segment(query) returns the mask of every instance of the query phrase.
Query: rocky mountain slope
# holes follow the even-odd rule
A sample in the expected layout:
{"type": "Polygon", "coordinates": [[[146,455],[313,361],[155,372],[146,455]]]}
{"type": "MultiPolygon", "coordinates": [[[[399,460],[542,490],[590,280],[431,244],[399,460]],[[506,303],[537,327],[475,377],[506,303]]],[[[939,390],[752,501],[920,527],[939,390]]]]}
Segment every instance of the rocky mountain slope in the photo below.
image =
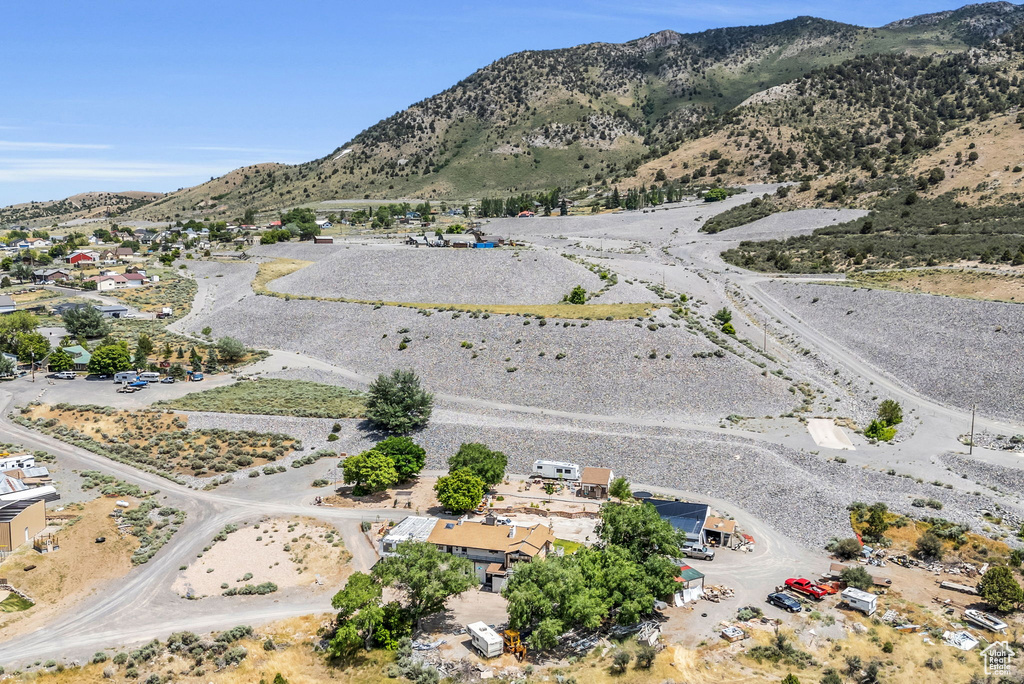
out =
{"type": "Polygon", "coordinates": [[[77,194],[61,200],[22,203],[0,208],[0,225],[15,225],[24,223],[36,226],[84,218],[104,218],[123,214],[148,204],[156,199],[163,197],[163,193],[139,191],[127,191],[123,192],[89,192],[77,194]]]}
{"type": "MultiPolygon", "coordinates": [[[[844,141],[854,135],[844,96],[850,89],[847,80],[879,79],[884,86],[850,104],[858,121],[898,101],[916,111],[928,110],[930,98],[954,101],[937,116],[962,120],[962,106],[977,110],[970,77],[941,82],[958,62],[943,63],[946,76],[930,74],[931,62],[919,58],[967,52],[972,68],[996,71],[987,41],[1024,23],[1022,7],[1005,3],[991,3],[908,19],[875,29],[804,17],[766,26],[717,29],[695,34],[664,31],[623,44],[598,43],[557,50],[520,52],[488,65],[447,90],[382,120],[320,159],[295,166],[266,165],[242,169],[199,186],[174,193],[135,214],[149,219],[286,206],[334,198],[458,198],[492,196],[557,187],[573,189],[625,181],[658,177],[658,171],[679,177],[722,144],[721,138],[754,120],[773,122],[740,142],[756,151],[766,139],[780,145],[802,128],[813,124],[830,137],[834,126],[844,141]],[[830,69],[853,59],[852,66],[830,69]]],[[[841,164],[833,164],[835,141],[792,146],[809,151],[810,165],[799,164],[801,172],[814,172],[823,156],[827,170],[861,160],[842,152],[841,164]]],[[[925,127],[911,114],[896,114],[894,126],[879,119],[870,133],[912,130],[917,137],[925,127]]],[[[735,177],[769,177],[779,168],[767,162],[763,174],[753,162],[734,165],[735,177]]]]}

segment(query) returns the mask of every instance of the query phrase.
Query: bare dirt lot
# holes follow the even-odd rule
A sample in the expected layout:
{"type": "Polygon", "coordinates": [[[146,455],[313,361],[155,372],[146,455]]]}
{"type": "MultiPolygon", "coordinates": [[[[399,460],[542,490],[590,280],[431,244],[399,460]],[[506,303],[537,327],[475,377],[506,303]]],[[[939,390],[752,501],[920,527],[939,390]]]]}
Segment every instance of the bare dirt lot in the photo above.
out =
{"type": "MultiPolygon", "coordinates": [[[[139,544],[137,538],[126,534],[121,536],[109,514],[114,508],[114,498],[99,498],[84,504],[69,506],[65,512],[76,515],[53,533],[58,537],[60,550],[40,555],[29,545],[23,546],[0,565],[0,577],[5,577],[12,585],[28,594],[37,604],[23,612],[0,613],[0,628],[5,638],[32,631],[54,616],[65,612],[81,599],[126,575],[132,569],[131,556],[139,544]],[[98,544],[94,541],[99,537],[106,537],[106,542],[98,544]],[[34,569],[25,572],[24,567],[33,565],[34,569]]],[[[120,497],[134,506],[138,501],[130,497],[120,497]]]]}
{"type": "Polygon", "coordinates": [[[320,580],[326,587],[340,587],[349,571],[345,562],[348,554],[341,547],[340,537],[334,528],[320,523],[299,520],[269,519],[223,534],[224,540],[213,541],[206,551],[175,578],[172,589],[182,596],[216,596],[233,587],[239,589],[247,584],[256,585],[272,581],[279,589],[311,585],[320,580]]]}
{"type": "Polygon", "coordinates": [[[923,270],[919,271],[896,271],[858,274],[851,279],[868,286],[919,293],[1007,302],[1024,302],[1024,272],[996,273],[980,271],[958,270],[923,270]]]}

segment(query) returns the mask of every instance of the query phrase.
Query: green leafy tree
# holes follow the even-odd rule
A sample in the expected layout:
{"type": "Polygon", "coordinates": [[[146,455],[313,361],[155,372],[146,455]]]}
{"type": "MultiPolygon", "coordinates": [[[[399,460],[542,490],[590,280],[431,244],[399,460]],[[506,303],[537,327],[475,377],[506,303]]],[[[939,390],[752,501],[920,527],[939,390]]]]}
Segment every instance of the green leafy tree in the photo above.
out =
{"type": "Polygon", "coordinates": [[[866,591],[870,589],[874,586],[874,582],[871,576],[866,569],[860,566],[853,566],[843,570],[840,575],[840,580],[849,586],[866,591]]]}
{"type": "Polygon", "coordinates": [[[873,540],[881,540],[889,527],[889,523],[887,519],[887,506],[882,502],[877,502],[867,509],[869,513],[864,535],[873,540]]]}
{"type": "Polygon", "coordinates": [[[407,437],[391,436],[377,443],[372,449],[390,457],[401,480],[407,480],[417,475],[423,468],[425,464],[426,454],[425,450],[407,437]]]}
{"type": "Polygon", "coordinates": [[[941,559],[943,555],[943,542],[939,537],[927,531],[919,537],[915,544],[915,550],[918,556],[925,560],[934,560],[941,559]]]}
{"type": "Polygon", "coordinates": [[[332,606],[338,613],[335,633],[329,643],[328,652],[334,658],[345,660],[351,657],[359,647],[370,649],[375,629],[383,621],[383,610],[380,604],[382,588],[379,582],[372,576],[359,571],[350,576],[344,588],[332,597],[332,606]]]}
{"type": "Polygon", "coordinates": [[[791,673],[786,675],[783,679],[781,684],[800,684],[799,679],[793,674],[791,673]]]}
{"type": "Polygon", "coordinates": [[[845,538],[837,542],[832,550],[836,557],[842,560],[848,560],[856,558],[861,555],[861,543],[855,538],[845,538]]]}
{"type": "Polygon", "coordinates": [[[613,480],[609,488],[609,495],[622,501],[632,498],[632,494],[629,481],[623,477],[618,477],[613,480]]]}
{"type": "Polygon", "coordinates": [[[602,545],[615,545],[627,550],[639,559],[660,555],[671,557],[679,557],[681,538],[680,533],[667,521],[662,518],[653,505],[646,502],[638,505],[632,505],[620,503],[609,503],[601,508],[601,521],[595,529],[602,545]]]}
{"type": "Polygon", "coordinates": [[[71,355],[66,352],[63,348],[58,348],[50,354],[48,362],[48,367],[50,371],[57,372],[72,370],[74,366],[74,360],[71,355]]]}
{"type": "Polygon", "coordinates": [[[165,361],[169,361],[173,354],[173,350],[169,342],[166,342],[161,352],[161,356],[165,361]]]}
{"type": "Polygon", "coordinates": [[[42,334],[35,332],[22,332],[17,334],[16,343],[16,353],[19,360],[24,363],[30,362],[33,359],[38,362],[45,358],[50,351],[50,345],[48,339],[42,334]]]}
{"type": "Polygon", "coordinates": [[[183,381],[187,376],[186,371],[180,363],[173,363],[168,370],[168,375],[177,381],[183,381]]]}
{"type": "Polygon", "coordinates": [[[722,188],[712,188],[705,193],[703,197],[705,202],[713,202],[725,200],[728,196],[728,192],[722,188]]]}
{"type": "Polygon", "coordinates": [[[90,373],[111,375],[132,368],[131,356],[125,343],[117,343],[111,345],[101,346],[93,352],[87,368],[90,373]]]}
{"type": "Polygon", "coordinates": [[[977,586],[978,594],[989,604],[1001,612],[1009,612],[1018,607],[1024,600],[1024,591],[1014,578],[1012,570],[1006,566],[995,566],[986,571],[977,586]]]}
{"type": "Polygon", "coordinates": [[[452,472],[447,476],[439,477],[434,487],[437,494],[437,498],[444,508],[458,514],[473,510],[481,503],[487,487],[484,482],[470,470],[463,468],[452,472]]]}
{"type": "Polygon", "coordinates": [[[434,545],[427,542],[404,541],[397,546],[395,555],[383,558],[373,567],[372,574],[384,585],[390,587],[400,594],[403,607],[415,625],[418,629],[421,619],[445,610],[445,603],[449,598],[459,595],[478,584],[472,561],[442,552],[434,545]]]}
{"type": "Polygon", "coordinates": [[[212,374],[218,372],[219,368],[219,360],[217,352],[217,347],[211,347],[208,352],[205,367],[205,371],[212,374]]]}
{"type": "Polygon", "coordinates": [[[369,450],[346,458],[342,463],[345,483],[355,485],[353,494],[360,495],[367,493],[381,491],[399,482],[399,477],[393,461],[389,456],[373,450],[369,450]]]}
{"type": "Polygon", "coordinates": [[[454,472],[461,469],[467,469],[488,485],[496,485],[502,481],[507,465],[507,456],[499,451],[492,450],[485,445],[478,443],[463,443],[460,447],[459,451],[448,459],[449,472],[454,472]]]}
{"type": "Polygon", "coordinates": [[[237,339],[230,337],[223,337],[218,342],[216,347],[222,360],[230,364],[236,363],[240,361],[245,357],[246,351],[245,345],[237,339]]]}
{"type": "Polygon", "coordinates": [[[886,426],[890,427],[902,423],[903,420],[902,409],[899,403],[891,399],[886,399],[880,405],[878,411],[878,417],[886,426]]]}
{"type": "Polygon", "coordinates": [[[728,307],[723,307],[714,314],[714,318],[722,324],[730,323],[732,319],[733,315],[731,311],[728,307]]]}
{"type": "Polygon", "coordinates": [[[0,350],[7,352],[14,352],[16,347],[18,335],[35,331],[38,325],[38,318],[29,312],[17,311],[0,317],[0,350]]]}
{"type": "Polygon", "coordinates": [[[309,208],[295,208],[281,215],[281,222],[283,226],[293,225],[299,230],[299,236],[301,240],[308,240],[320,234],[320,229],[316,222],[315,212],[309,208]]]}
{"type": "Polygon", "coordinates": [[[566,301],[571,304],[578,305],[586,304],[586,290],[581,285],[577,285],[572,290],[569,295],[567,295],[566,301]]]}
{"type": "Polygon", "coordinates": [[[418,377],[413,371],[396,369],[389,375],[382,374],[370,385],[367,395],[366,415],[369,421],[379,428],[401,435],[407,434],[426,425],[432,412],[433,396],[422,388],[418,377]]]}
{"type": "Polygon", "coordinates": [[[142,369],[147,368],[149,364],[148,358],[152,353],[154,349],[154,345],[150,337],[144,333],[138,336],[135,353],[133,360],[133,364],[135,368],[142,369]]]}
{"type": "Polygon", "coordinates": [[[13,264],[10,270],[10,275],[20,282],[24,282],[32,277],[32,268],[20,260],[17,263],[13,264]]]}
{"type": "Polygon", "coordinates": [[[12,283],[9,277],[5,275],[0,280],[0,288],[8,288],[12,286],[12,283]]]}
{"type": "Polygon", "coordinates": [[[9,377],[15,375],[16,365],[14,360],[7,356],[0,355],[0,377],[9,377]]]}

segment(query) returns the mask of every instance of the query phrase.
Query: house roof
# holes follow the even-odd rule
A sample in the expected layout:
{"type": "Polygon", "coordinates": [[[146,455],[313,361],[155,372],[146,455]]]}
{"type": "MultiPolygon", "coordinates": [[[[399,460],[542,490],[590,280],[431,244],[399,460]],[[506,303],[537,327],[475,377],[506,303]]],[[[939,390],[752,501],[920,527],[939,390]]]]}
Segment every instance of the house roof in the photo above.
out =
{"type": "Polygon", "coordinates": [[[0,522],[10,522],[21,513],[37,502],[37,498],[32,500],[0,501],[0,522]]]}
{"type": "Polygon", "coordinates": [[[489,525],[478,522],[464,522],[460,524],[456,521],[438,520],[427,541],[434,544],[467,547],[503,553],[512,553],[516,552],[533,557],[547,544],[553,542],[554,538],[549,529],[539,524],[530,527],[518,526],[489,525]]]}
{"type": "Polygon", "coordinates": [[[651,498],[643,498],[642,500],[654,506],[662,518],[670,522],[675,528],[685,532],[690,537],[699,537],[709,514],[710,507],[706,504],[676,501],[659,500],[651,498]]]}
{"type": "Polygon", "coordinates": [[[6,475],[0,475],[0,495],[5,494],[9,494],[22,491],[29,489],[28,485],[17,479],[6,475]]]}
{"type": "Polygon", "coordinates": [[[145,276],[139,273],[135,272],[126,272],[123,276],[126,280],[131,281],[145,281],[145,276]]]}
{"type": "Polygon", "coordinates": [[[76,364],[88,364],[91,359],[91,353],[79,345],[71,345],[62,349],[74,359],[76,364]]]}
{"type": "Polygon", "coordinates": [[[115,282],[127,282],[128,278],[124,275],[118,274],[112,275],[102,275],[92,276],[86,279],[86,280],[95,282],[99,282],[108,280],[112,280],[115,282]]]}
{"type": "Polygon", "coordinates": [[[387,532],[383,539],[385,543],[396,543],[409,540],[416,541],[426,541],[438,520],[437,518],[431,517],[409,516],[387,532]]]}
{"type": "Polygon", "coordinates": [[[732,520],[728,520],[712,516],[708,516],[703,529],[712,530],[729,534],[735,534],[736,521],[732,520]]]}
{"type": "Polygon", "coordinates": [[[128,312],[128,307],[121,305],[104,305],[102,306],[95,306],[94,308],[101,312],[128,312]]]}
{"type": "Polygon", "coordinates": [[[134,250],[129,247],[119,247],[114,250],[115,255],[134,255],[134,250]]]}
{"type": "Polygon", "coordinates": [[[0,295],[0,307],[6,308],[7,307],[13,307],[16,305],[14,301],[10,296],[6,295],[0,295]]]}
{"type": "Polygon", "coordinates": [[[588,485],[596,485],[609,486],[612,476],[612,470],[608,468],[592,467],[585,467],[582,472],[581,477],[581,484],[588,485]]]}

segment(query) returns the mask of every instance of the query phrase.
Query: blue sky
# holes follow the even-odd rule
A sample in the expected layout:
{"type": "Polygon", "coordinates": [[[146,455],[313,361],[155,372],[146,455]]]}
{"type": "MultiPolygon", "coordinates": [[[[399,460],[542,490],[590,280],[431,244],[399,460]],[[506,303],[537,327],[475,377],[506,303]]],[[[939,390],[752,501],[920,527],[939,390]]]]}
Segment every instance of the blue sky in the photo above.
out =
{"type": "Polygon", "coordinates": [[[873,27],[911,15],[958,7],[957,3],[857,0],[842,3],[794,2],[631,0],[471,2],[233,1],[40,1],[5,3],[0,69],[0,204],[59,198],[89,190],[171,190],[199,183],[242,165],[264,161],[299,162],[323,156],[378,120],[449,86],[491,61],[518,50],[554,48],[596,41],[621,42],[664,29],[687,32],[722,26],[769,23],[806,14],[873,27]]]}

